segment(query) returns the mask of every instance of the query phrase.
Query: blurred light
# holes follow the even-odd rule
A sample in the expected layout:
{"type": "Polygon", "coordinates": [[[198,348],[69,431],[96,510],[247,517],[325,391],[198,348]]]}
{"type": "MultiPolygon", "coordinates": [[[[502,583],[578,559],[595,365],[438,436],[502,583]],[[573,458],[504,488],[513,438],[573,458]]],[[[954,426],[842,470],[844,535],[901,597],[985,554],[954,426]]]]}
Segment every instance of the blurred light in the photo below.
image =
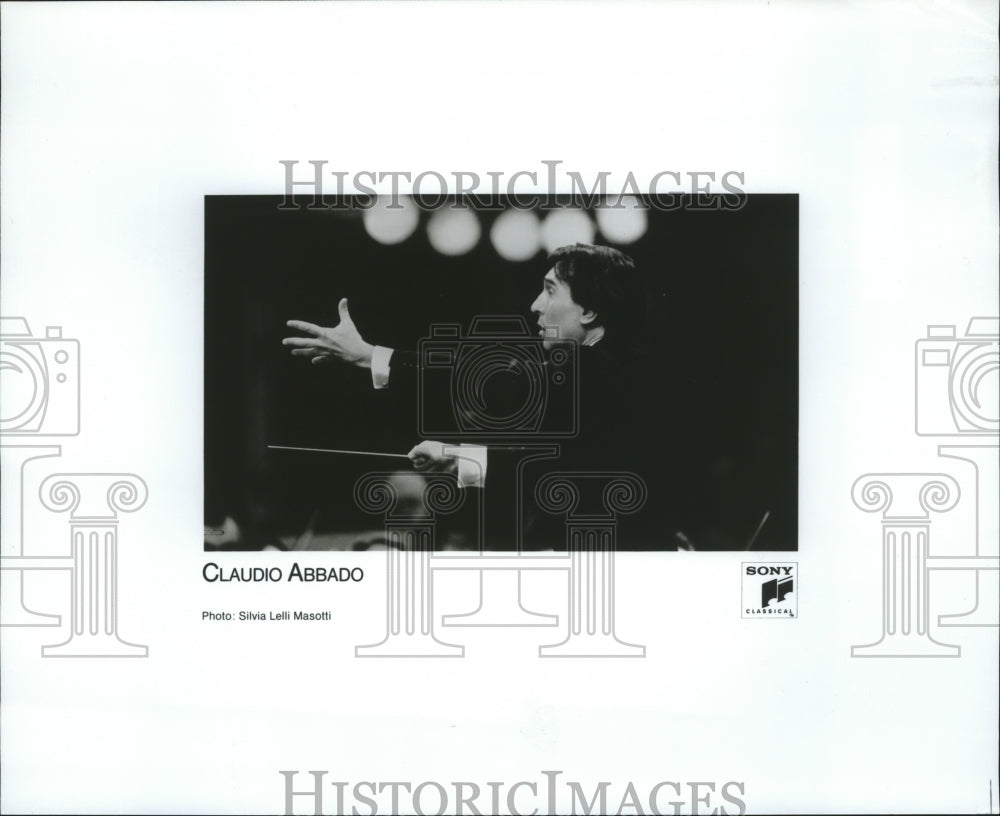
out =
{"type": "Polygon", "coordinates": [[[465,254],[475,247],[481,235],[481,228],[478,220],[472,209],[450,206],[435,211],[428,222],[427,229],[428,238],[434,249],[443,254],[453,256],[465,254]]]}
{"type": "Polygon", "coordinates": [[[521,210],[507,210],[498,216],[490,230],[490,237],[494,247],[499,255],[506,260],[518,262],[529,260],[537,254],[541,247],[540,222],[533,212],[521,210]]]}
{"type": "Polygon", "coordinates": [[[642,237],[646,232],[648,223],[645,205],[633,195],[617,198],[608,198],[605,203],[596,209],[597,224],[602,234],[609,242],[621,244],[630,244],[642,237]]]}
{"type": "Polygon", "coordinates": [[[409,196],[398,196],[394,202],[392,196],[378,196],[373,206],[363,213],[363,223],[366,231],[374,239],[380,243],[389,245],[401,243],[411,236],[419,224],[419,209],[409,196]]]}
{"type": "Polygon", "coordinates": [[[541,226],[541,235],[544,248],[549,252],[566,245],[578,243],[592,243],[597,229],[586,213],[581,210],[565,208],[552,211],[546,217],[541,226]]]}

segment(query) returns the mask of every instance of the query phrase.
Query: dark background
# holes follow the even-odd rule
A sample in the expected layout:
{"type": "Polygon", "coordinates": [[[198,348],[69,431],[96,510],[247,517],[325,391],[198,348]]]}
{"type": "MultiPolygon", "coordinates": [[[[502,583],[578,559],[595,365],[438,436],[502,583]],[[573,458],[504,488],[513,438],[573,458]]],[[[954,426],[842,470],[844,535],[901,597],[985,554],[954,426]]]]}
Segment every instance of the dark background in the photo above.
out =
{"type": "MultiPolygon", "coordinates": [[[[493,250],[488,231],[498,212],[478,212],[483,234],[474,250],[457,258],[440,254],[429,244],[424,228],[427,212],[413,236],[395,246],[380,245],[365,232],[360,210],[280,210],[281,196],[206,196],[205,205],[205,498],[207,526],[233,515],[253,542],[300,535],[309,524],[319,532],[373,529],[379,522],[354,508],[352,485],[365,472],[407,467],[402,459],[267,450],[267,444],[405,453],[419,440],[413,402],[372,388],[370,371],[333,364],[314,365],[290,355],[281,338],[297,333],[284,326],[292,318],[327,326],[336,325],[338,299],[348,296],[353,319],[366,341],[395,348],[413,349],[434,322],[468,323],[475,314],[521,314],[534,326],[529,310],[548,268],[544,250],[523,264],[505,261],[493,250]]],[[[753,550],[797,550],[798,280],[798,197],[794,195],[749,195],[741,209],[648,209],[649,228],[641,239],[622,248],[644,274],[650,300],[651,381],[684,442],[699,453],[691,472],[694,529],[687,531],[698,549],[744,549],[766,510],[771,512],[753,550]]]]}

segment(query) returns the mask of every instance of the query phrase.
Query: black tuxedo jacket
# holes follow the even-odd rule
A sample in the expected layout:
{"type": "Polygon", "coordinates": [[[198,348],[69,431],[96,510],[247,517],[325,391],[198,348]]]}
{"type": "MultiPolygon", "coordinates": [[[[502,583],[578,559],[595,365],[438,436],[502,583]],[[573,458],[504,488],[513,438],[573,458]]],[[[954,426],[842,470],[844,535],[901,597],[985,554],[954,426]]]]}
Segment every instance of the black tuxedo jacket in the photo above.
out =
{"type": "MultiPolygon", "coordinates": [[[[557,472],[571,472],[588,475],[579,484],[597,486],[600,473],[629,472],[641,478],[647,492],[644,506],[636,513],[618,518],[617,546],[619,550],[675,550],[684,527],[687,453],[676,430],[672,401],[662,393],[663,370],[640,347],[615,344],[607,336],[592,346],[578,347],[578,382],[545,407],[558,415],[548,418],[546,426],[564,428],[572,422],[576,434],[558,438],[532,431],[488,443],[488,467],[480,509],[486,520],[477,537],[485,550],[517,550],[564,549],[566,545],[566,518],[541,510],[534,489],[546,475],[557,472]],[[568,414],[576,408],[575,422],[568,414]]],[[[522,379],[512,372],[507,378],[502,370],[489,378],[485,398],[493,415],[511,415],[517,411],[516,401],[524,398],[522,379]]],[[[413,393],[421,364],[416,352],[394,351],[390,359],[389,390],[413,393]]],[[[605,511],[598,492],[584,490],[575,512],[600,514],[605,511]]],[[[451,393],[429,394],[425,378],[422,400],[452,401],[451,393]]],[[[482,443],[458,435],[434,441],[482,443]]]]}

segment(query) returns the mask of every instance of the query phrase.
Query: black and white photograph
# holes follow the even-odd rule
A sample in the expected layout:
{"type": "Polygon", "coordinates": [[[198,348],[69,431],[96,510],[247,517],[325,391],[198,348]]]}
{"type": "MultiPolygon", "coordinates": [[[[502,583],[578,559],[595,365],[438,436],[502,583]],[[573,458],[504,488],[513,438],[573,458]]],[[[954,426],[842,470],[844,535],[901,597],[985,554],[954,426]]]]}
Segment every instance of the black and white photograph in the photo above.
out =
{"type": "MultiPolygon", "coordinates": [[[[565,549],[565,530],[539,506],[536,491],[546,475],[612,472],[632,473],[645,496],[643,506],[619,523],[619,550],[795,550],[797,546],[798,336],[798,198],[789,195],[585,195],[493,197],[383,196],[320,199],[304,191],[284,197],[205,197],[205,550],[359,550],[386,545],[384,533],[354,500],[354,485],[369,471],[393,472],[396,491],[419,514],[427,474],[449,473],[465,489],[462,507],[439,525],[438,549],[536,551],[565,549]]],[[[578,500],[598,514],[600,498],[584,489],[578,500]]]]}

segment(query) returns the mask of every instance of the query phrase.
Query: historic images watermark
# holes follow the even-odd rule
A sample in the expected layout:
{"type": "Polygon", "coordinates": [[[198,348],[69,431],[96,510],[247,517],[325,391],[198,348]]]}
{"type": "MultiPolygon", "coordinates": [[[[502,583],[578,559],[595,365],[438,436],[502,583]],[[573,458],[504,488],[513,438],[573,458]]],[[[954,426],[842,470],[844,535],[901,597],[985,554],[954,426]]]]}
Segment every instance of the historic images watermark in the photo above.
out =
{"type": "Polygon", "coordinates": [[[135,512],[143,507],[148,494],[146,483],[136,474],[91,472],[77,473],[51,473],[40,478],[35,460],[61,457],[62,446],[51,441],[80,434],[80,342],[63,337],[61,326],[47,326],[44,336],[34,336],[25,318],[0,318],[0,373],[2,380],[0,447],[5,472],[13,474],[16,499],[8,505],[13,514],[4,519],[6,531],[0,561],[4,598],[3,627],[61,627],[62,616],[33,610],[26,595],[25,573],[59,571],[69,573],[70,624],[64,642],[42,646],[42,657],[148,657],[148,647],[123,641],[118,633],[118,514],[135,512]],[[31,551],[32,532],[26,518],[37,503],[53,513],[68,513],[68,552],[62,556],[34,555],[31,551]]]}
{"type": "Polygon", "coordinates": [[[543,210],[576,207],[588,208],[599,205],[613,209],[628,208],[632,198],[643,196],[653,208],[664,211],[689,210],[738,210],[746,204],[745,173],[737,170],[707,170],[683,171],[669,168],[640,178],[630,170],[623,177],[604,170],[588,175],[562,167],[563,160],[540,160],[544,168],[484,172],[452,171],[445,174],[437,171],[328,170],[328,160],[281,160],[284,197],[278,209],[340,209],[382,207],[392,210],[403,209],[411,200],[424,209],[435,210],[450,200],[456,208],[472,208],[483,211],[510,209],[532,210],[539,207],[532,190],[540,187],[553,193],[539,206],[543,210]]]}
{"type": "Polygon", "coordinates": [[[518,816],[533,814],[604,814],[647,813],[655,816],[699,812],[738,816],[747,813],[746,786],[743,781],[659,781],[652,783],[603,781],[583,783],[565,778],[561,770],[540,770],[540,778],[511,781],[358,781],[354,783],[327,778],[329,772],[324,770],[301,771],[281,770],[285,814],[383,814],[414,813],[419,815],[468,814],[473,815],[509,813],[518,816]]]}
{"type": "MultiPolygon", "coordinates": [[[[855,481],[851,494],[856,507],[866,512],[881,514],[882,542],[881,552],[882,592],[881,637],[874,643],[852,646],[852,657],[960,657],[961,645],[941,642],[947,627],[997,627],[1000,607],[1000,535],[997,530],[996,501],[1000,487],[1000,317],[973,317],[962,335],[954,325],[928,325],[927,335],[915,344],[915,430],[917,435],[950,440],[936,448],[939,458],[963,462],[952,475],[941,472],[893,472],[864,474],[855,481]],[[972,609],[938,615],[934,632],[930,603],[932,575],[945,569],[974,574],[975,590],[972,609]],[[962,555],[940,555],[932,545],[931,534],[935,516],[957,508],[969,516],[976,530],[972,541],[967,542],[962,555]],[[969,489],[962,490],[958,476],[969,489]]],[[[961,601],[944,593],[934,593],[935,605],[939,611],[961,601]]]]}

